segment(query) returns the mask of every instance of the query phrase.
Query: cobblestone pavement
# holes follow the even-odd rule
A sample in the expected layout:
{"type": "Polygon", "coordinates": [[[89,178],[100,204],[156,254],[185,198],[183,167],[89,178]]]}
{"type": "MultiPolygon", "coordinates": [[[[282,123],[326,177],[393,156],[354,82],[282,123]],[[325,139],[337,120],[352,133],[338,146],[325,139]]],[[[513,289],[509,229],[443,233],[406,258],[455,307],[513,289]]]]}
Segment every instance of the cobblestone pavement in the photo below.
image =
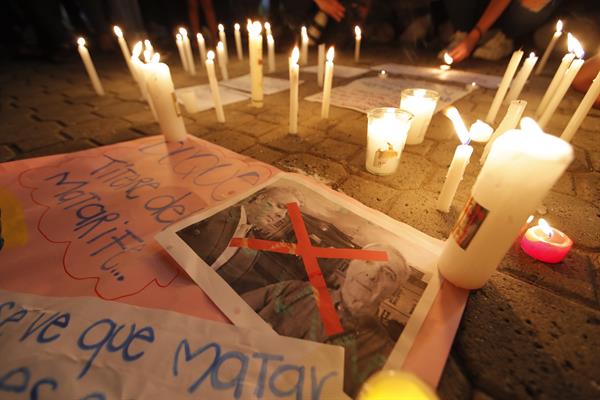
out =
{"type": "MultiPolygon", "coordinates": [[[[511,249],[487,285],[471,294],[438,390],[441,397],[450,399],[577,398],[600,398],[600,298],[598,294],[600,259],[600,111],[593,110],[574,139],[576,159],[544,201],[546,218],[574,239],[575,245],[565,262],[555,265],[534,262],[518,248],[511,249]]],[[[457,142],[449,121],[441,115],[435,115],[424,144],[406,147],[398,173],[389,177],[377,177],[365,172],[366,115],[332,106],[330,120],[320,120],[320,104],[300,101],[300,135],[287,135],[288,91],[265,97],[264,109],[251,108],[247,102],[225,106],[227,123],[217,124],[213,110],[184,116],[189,133],[286,170],[309,174],[368,205],[437,238],[444,239],[449,233],[477,175],[482,146],[474,143],[475,152],[449,214],[440,213],[434,207],[457,142]]],[[[99,98],[93,92],[79,59],[63,65],[30,63],[0,65],[0,162],[79,150],[160,133],[159,129],[128,73],[120,54],[94,58],[107,95],[99,98]]],[[[383,49],[378,51],[363,51],[363,64],[372,65],[386,61],[428,65],[438,64],[432,56],[383,49]]],[[[456,104],[468,123],[484,117],[495,92],[482,89],[474,92],[456,104]]],[[[579,93],[570,92],[561,104],[547,130],[559,134],[581,97],[579,93]]],[[[523,95],[534,111],[551,77],[547,75],[533,78],[523,95]]],[[[183,75],[175,54],[170,61],[176,87],[207,82],[202,72],[196,79],[183,75]]],[[[461,68],[502,75],[504,65],[468,61],[461,68]]],[[[301,74],[300,98],[318,92],[315,74],[301,74]]],[[[247,63],[231,58],[230,76],[247,73],[247,63]]],[[[278,55],[279,77],[286,77],[286,55],[278,55]]],[[[337,63],[351,65],[350,55],[338,54],[337,63]]],[[[348,81],[335,78],[335,86],[348,81]]],[[[524,171],[522,179],[535,179],[524,171]]]]}

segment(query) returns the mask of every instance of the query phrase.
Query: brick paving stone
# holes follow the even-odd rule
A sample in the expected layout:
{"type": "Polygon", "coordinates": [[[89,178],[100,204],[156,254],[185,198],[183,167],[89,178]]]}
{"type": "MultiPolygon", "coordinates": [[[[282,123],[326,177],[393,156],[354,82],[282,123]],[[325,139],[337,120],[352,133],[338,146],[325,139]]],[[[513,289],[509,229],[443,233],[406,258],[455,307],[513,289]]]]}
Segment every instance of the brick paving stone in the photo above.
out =
{"type": "Polygon", "coordinates": [[[446,140],[455,139],[456,135],[451,121],[440,112],[437,112],[432,118],[430,125],[426,134],[427,138],[435,140],[446,140]]]}
{"type": "Polygon", "coordinates": [[[600,337],[597,333],[600,322],[600,312],[574,303],[565,304],[563,299],[547,291],[497,272],[484,288],[471,293],[455,342],[455,348],[473,385],[499,399],[520,398],[599,398],[600,392],[597,372],[600,367],[600,359],[595,351],[600,345],[600,337]]]}
{"type": "Polygon", "coordinates": [[[91,107],[83,104],[78,104],[74,105],[63,102],[38,108],[35,114],[37,118],[43,121],[58,121],[65,125],[82,123],[90,120],[97,119],[97,116],[92,113],[95,110],[91,107]]]}
{"type": "Polygon", "coordinates": [[[572,174],[566,171],[559,179],[552,189],[554,191],[572,196],[576,194],[575,192],[574,179],[572,174]]]}
{"type": "Polygon", "coordinates": [[[360,151],[349,161],[349,166],[353,172],[368,178],[373,179],[382,184],[387,185],[397,189],[415,189],[420,188],[427,178],[432,173],[434,166],[427,160],[419,156],[408,153],[403,153],[397,170],[394,174],[386,176],[376,176],[371,174],[366,171],[365,162],[366,152],[360,151]]]}
{"type": "Polygon", "coordinates": [[[147,122],[149,123],[141,124],[136,124],[131,126],[131,129],[142,134],[147,136],[151,136],[161,134],[161,129],[159,124],[155,122],[147,122]]]}
{"type": "Polygon", "coordinates": [[[575,147],[574,148],[574,159],[568,167],[567,171],[572,172],[585,172],[590,171],[590,166],[588,165],[587,156],[585,150],[575,147]]]}
{"type": "Polygon", "coordinates": [[[595,116],[588,115],[583,121],[580,127],[580,129],[587,130],[587,131],[600,132],[600,118],[595,116]]]}
{"type": "Polygon", "coordinates": [[[115,118],[104,118],[66,127],[61,130],[72,138],[76,139],[81,138],[86,138],[95,139],[104,135],[111,135],[120,130],[126,129],[130,124],[123,120],[115,118]]]}
{"type": "MultiPolygon", "coordinates": [[[[435,193],[436,200],[446,180],[446,177],[448,170],[443,168],[436,168],[431,177],[423,187],[424,189],[435,193]]],[[[470,197],[471,190],[476,178],[475,176],[465,175],[459,184],[455,197],[454,206],[458,208],[458,204],[463,205],[466,200],[470,197]]]]}
{"type": "Polygon", "coordinates": [[[436,392],[440,399],[467,400],[472,400],[472,388],[467,377],[465,376],[457,358],[453,353],[450,353],[438,386],[436,392]]]}
{"type": "Polygon", "coordinates": [[[356,145],[347,143],[332,139],[326,139],[317,145],[312,147],[310,152],[313,154],[338,161],[342,161],[348,159],[358,151],[360,147],[356,145]]]}
{"type": "Polygon", "coordinates": [[[128,128],[120,128],[122,129],[117,129],[107,132],[101,134],[92,138],[93,141],[98,143],[102,145],[106,145],[135,139],[140,137],[141,134],[138,132],[128,128]]]}
{"type": "Polygon", "coordinates": [[[153,115],[149,108],[144,109],[144,110],[127,115],[121,116],[121,118],[133,124],[141,123],[145,123],[149,121],[153,121],[154,119],[153,115]]]}
{"type": "Polygon", "coordinates": [[[205,136],[204,139],[216,144],[232,150],[236,152],[240,152],[252,146],[256,143],[256,139],[248,135],[245,135],[234,131],[228,130],[224,130],[219,132],[214,132],[205,136]]]}
{"type": "Polygon", "coordinates": [[[234,128],[240,132],[245,133],[258,138],[279,128],[279,125],[263,121],[257,120],[251,123],[237,126],[234,128]]]}
{"type": "Polygon", "coordinates": [[[600,248],[600,209],[581,199],[554,192],[550,192],[543,201],[543,205],[547,208],[548,214],[545,218],[552,222],[552,225],[559,227],[564,232],[571,237],[576,238],[575,243],[580,246],[591,248],[600,248]]]}
{"type": "Polygon", "coordinates": [[[423,139],[425,140],[421,143],[417,145],[405,145],[404,150],[402,151],[406,152],[419,155],[424,156],[431,151],[431,150],[436,144],[436,142],[432,140],[427,139],[423,139]]]}
{"type": "Polygon", "coordinates": [[[50,135],[36,135],[24,140],[14,142],[21,152],[28,152],[45,147],[51,145],[63,142],[67,140],[65,137],[57,133],[50,135]]]}
{"type": "Polygon", "coordinates": [[[579,129],[575,135],[572,140],[572,144],[588,151],[600,151],[600,140],[598,140],[599,131],[591,131],[579,129]]]}
{"type": "Polygon", "coordinates": [[[100,108],[95,112],[99,115],[105,117],[119,117],[133,114],[140,111],[145,111],[146,105],[140,102],[128,101],[130,102],[122,102],[111,105],[105,106],[100,108]]]}
{"type": "Polygon", "coordinates": [[[306,153],[295,153],[287,156],[281,160],[277,161],[275,165],[284,170],[291,172],[297,172],[305,174],[331,186],[336,187],[347,176],[347,172],[342,165],[333,161],[325,160],[306,153]]]}
{"type": "Polygon", "coordinates": [[[367,121],[366,116],[364,118],[345,120],[343,120],[329,129],[327,135],[329,137],[343,141],[348,143],[352,143],[366,148],[367,140],[367,121]]]}
{"type": "Polygon", "coordinates": [[[600,171],[600,152],[588,152],[589,156],[590,156],[590,160],[592,168],[596,171],[600,171]]]}
{"type": "Polygon", "coordinates": [[[339,189],[345,193],[366,205],[379,211],[386,212],[390,209],[393,199],[398,195],[398,191],[372,181],[353,175],[352,175],[342,183],[339,189]]]}
{"type": "Polygon", "coordinates": [[[591,203],[600,208],[600,173],[590,172],[592,173],[580,174],[574,174],[575,182],[575,186],[577,193],[578,197],[591,203]]]}
{"type": "Polygon", "coordinates": [[[24,158],[37,157],[49,155],[74,152],[96,147],[97,145],[91,141],[87,139],[77,139],[63,142],[53,145],[41,148],[24,154],[20,154],[17,158],[24,158]]]}
{"type": "Polygon", "coordinates": [[[305,128],[300,128],[298,136],[287,133],[287,129],[281,129],[272,132],[261,137],[259,140],[264,145],[289,153],[306,152],[324,140],[324,136],[322,133],[305,128]]]}
{"type": "Polygon", "coordinates": [[[15,156],[15,152],[9,147],[5,145],[0,145],[0,162],[4,162],[12,160],[15,156]]]}
{"type": "Polygon", "coordinates": [[[9,144],[25,140],[39,138],[47,135],[50,136],[54,136],[60,132],[61,126],[55,122],[50,121],[40,122],[36,122],[32,120],[30,124],[21,127],[13,126],[4,127],[0,128],[0,142],[9,144]]]}
{"type": "Polygon", "coordinates": [[[285,153],[277,151],[262,145],[258,144],[242,151],[242,154],[246,155],[252,158],[269,164],[273,164],[285,156],[285,153]]]}

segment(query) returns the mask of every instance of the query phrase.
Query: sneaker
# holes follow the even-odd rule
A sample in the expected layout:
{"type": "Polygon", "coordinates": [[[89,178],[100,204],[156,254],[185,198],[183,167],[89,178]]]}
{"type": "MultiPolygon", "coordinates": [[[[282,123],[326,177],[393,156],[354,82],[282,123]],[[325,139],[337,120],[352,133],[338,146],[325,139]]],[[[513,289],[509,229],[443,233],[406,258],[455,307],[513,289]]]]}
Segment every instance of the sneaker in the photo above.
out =
{"type": "Polygon", "coordinates": [[[491,61],[496,61],[504,58],[513,52],[514,48],[513,40],[505,36],[502,31],[497,31],[494,35],[481,46],[475,49],[473,53],[473,57],[491,61]]]}

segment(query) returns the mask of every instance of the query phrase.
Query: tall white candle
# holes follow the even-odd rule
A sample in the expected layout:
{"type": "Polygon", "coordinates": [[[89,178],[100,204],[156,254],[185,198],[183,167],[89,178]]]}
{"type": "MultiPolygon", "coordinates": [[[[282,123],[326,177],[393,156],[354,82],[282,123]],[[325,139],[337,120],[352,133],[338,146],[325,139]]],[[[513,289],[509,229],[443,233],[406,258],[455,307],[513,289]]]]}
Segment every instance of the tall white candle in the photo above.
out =
{"type": "Polygon", "coordinates": [[[243,52],[241,36],[239,23],[235,23],[234,28],[234,35],[238,60],[243,60],[243,52]]]}
{"type": "Polygon", "coordinates": [[[127,66],[132,76],[135,81],[135,75],[131,63],[131,55],[127,44],[122,31],[119,26],[114,26],[113,29],[114,32],[117,37],[120,49],[125,60],[127,66]]]}
{"type": "Polygon", "coordinates": [[[365,168],[369,172],[378,175],[388,175],[392,174],[397,170],[401,156],[406,140],[409,127],[412,120],[412,114],[406,111],[391,107],[374,108],[368,112],[367,150],[366,148],[365,168]]]}
{"type": "Polygon", "coordinates": [[[190,42],[186,28],[181,27],[179,30],[183,40],[183,48],[186,59],[187,59],[188,71],[192,76],[196,75],[195,63],[192,51],[190,42]]]}
{"type": "Polygon", "coordinates": [[[523,100],[513,100],[510,104],[504,117],[492,135],[484,148],[484,150],[480,159],[480,164],[484,163],[495,140],[508,131],[517,127],[520,120],[527,105],[527,102],[523,100]]]}
{"type": "Polygon", "coordinates": [[[227,80],[229,79],[226,59],[224,46],[222,42],[218,42],[217,47],[217,56],[222,78],[223,80],[227,80]]]}
{"type": "Polygon", "coordinates": [[[80,55],[85,68],[94,89],[99,96],[103,96],[105,93],[89,53],[85,45],[85,39],[81,37],[77,40],[78,46],[78,51],[80,55]]]}
{"type": "Polygon", "coordinates": [[[298,100],[299,78],[299,67],[298,63],[299,57],[299,50],[297,46],[293,50],[289,62],[290,95],[290,104],[289,127],[289,133],[294,134],[298,134],[298,100]]]}
{"type": "Polygon", "coordinates": [[[561,135],[562,139],[568,142],[570,142],[593,105],[600,95],[600,70],[595,78],[575,112],[572,116],[561,135]]]}
{"type": "Polygon", "coordinates": [[[254,107],[261,108],[263,105],[264,92],[263,94],[263,61],[262,38],[261,32],[262,28],[260,22],[256,21],[251,24],[249,32],[250,37],[249,44],[249,57],[251,81],[251,103],[254,107]]]}
{"type": "Polygon", "coordinates": [[[536,57],[534,52],[531,52],[528,58],[524,62],[521,68],[517,74],[511,85],[505,100],[505,103],[509,103],[519,97],[539,57],[536,57]]]}
{"type": "Polygon", "coordinates": [[[323,86],[324,73],[325,61],[325,44],[324,43],[318,45],[318,57],[317,74],[317,78],[318,86],[321,87],[323,86]]]}
{"type": "Polygon", "coordinates": [[[306,26],[302,26],[301,29],[301,53],[300,64],[305,66],[308,62],[308,51],[309,39],[306,26]]]}
{"type": "Polygon", "coordinates": [[[145,39],[144,42],[144,46],[147,51],[148,51],[150,59],[149,57],[148,62],[150,62],[150,60],[153,56],[155,53],[152,45],[150,40],[149,39],[145,39]]]}
{"type": "Polygon", "coordinates": [[[264,23],[265,34],[268,36],[268,35],[272,35],[271,26],[269,22],[268,21],[264,23]]]}
{"type": "Polygon", "coordinates": [[[170,71],[167,65],[159,62],[159,55],[157,52],[150,63],[146,67],[148,72],[147,77],[148,92],[156,109],[159,124],[163,134],[167,141],[181,141],[185,139],[187,134],[183,119],[178,106],[171,77],[170,71]]]}
{"type": "Polygon", "coordinates": [[[196,35],[198,47],[199,48],[200,60],[206,60],[207,56],[205,40],[202,34],[201,33],[197,33],[196,35]]]}
{"type": "Polygon", "coordinates": [[[215,56],[213,51],[209,51],[205,63],[206,68],[211,92],[216,113],[218,122],[224,123],[225,119],[223,107],[221,100],[218,82],[216,76],[214,64],[214,58],[215,56]]]}
{"type": "Polygon", "coordinates": [[[556,30],[553,35],[535,71],[535,75],[539,75],[542,71],[547,62],[547,61],[555,46],[558,40],[562,35],[563,23],[559,19],[556,25],[556,30]]]}
{"type": "Polygon", "coordinates": [[[219,39],[223,44],[225,57],[225,61],[227,64],[228,60],[228,49],[226,35],[224,30],[224,26],[222,24],[218,24],[219,38],[219,39]]]}
{"type": "Polygon", "coordinates": [[[449,107],[445,112],[446,116],[451,119],[456,133],[462,143],[456,149],[447,173],[445,182],[440,193],[437,204],[437,209],[444,212],[449,212],[451,204],[454,198],[459,185],[463,178],[465,170],[470,160],[473,150],[472,146],[469,145],[470,139],[467,129],[458,111],[455,107],[449,107]]]}
{"type": "Polygon", "coordinates": [[[334,57],[334,48],[330,47],[327,53],[326,57],[324,81],[323,89],[322,102],[321,117],[327,119],[329,115],[330,103],[333,75],[334,65],[333,61],[334,57]]]}
{"type": "Polygon", "coordinates": [[[407,142],[408,145],[414,145],[422,143],[437,105],[439,97],[439,93],[433,90],[419,89],[406,89],[401,92],[400,108],[413,114],[414,116],[408,135],[407,142]]]}
{"type": "Polygon", "coordinates": [[[355,29],[355,43],[354,56],[354,60],[357,64],[359,62],[360,56],[361,35],[361,30],[359,26],[355,26],[354,31],[355,29]]]}
{"type": "Polygon", "coordinates": [[[268,36],[267,34],[268,53],[268,57],[269,73],[271,73],[275,72],[276,67],[275,62],[275,46],[273,36],[269,34],[268,36]]]}
{"type": "Polygon", "coordinates": [[[180,33],[176,33],[176,44],[179,54],[181,60],[182,66],[185,72],[189,73],[189,69],[187,60],[187,56],[184,48],[182,35],[180,33]]]}
{"type": "Polygon", "coordinates": [[[141,41],[134,44],[133,53],[131,59],[131,63],[134,73],[134,77],[136,81],[139,86],[142,96],[147,102],[150,108],[152,113],[155,120],[158,121],[158,117],[153,103],[151,98],[148,93],[148,90],[146,82],[146,77],[147,73],[146,70],[146,66],[139,58],[142,51],[143,45],[141,41]]]}
{"type": "Polygon", "coordinates": [[[538,119],[542,114],[556,90],[566,71],[569,67],[576,55],[572,53],[568,53],[563,57],[561,62],[543,97],[539,104],[535,114],[538,119]]]}
{"type": "Polygon", "coordinates": [[[486,117],[486,122],[492,125],[494,124],[497,114],[505,96],[510,84],[517,69],[521,59],[523,55],[523,51],[517,49],[513,54],[508,64],[507,68],[494,98],[490,107],[490,109],[486,117]]]}
{"type": "Polygon", "coordinates": [[[468,289],[474,289],[482,287],[493,273],[520,231],[524,223],[539,205],[547,193],[564,172],[573,158],[573,148],[566,142],[554,136],[534,131],[511,130],[495,141],[487,161],[482,168],[472,189],[471,196],[463,210],[450,236],[446,241],[438,261],[438,267],[441,274],[456,286],[468,289]]]}

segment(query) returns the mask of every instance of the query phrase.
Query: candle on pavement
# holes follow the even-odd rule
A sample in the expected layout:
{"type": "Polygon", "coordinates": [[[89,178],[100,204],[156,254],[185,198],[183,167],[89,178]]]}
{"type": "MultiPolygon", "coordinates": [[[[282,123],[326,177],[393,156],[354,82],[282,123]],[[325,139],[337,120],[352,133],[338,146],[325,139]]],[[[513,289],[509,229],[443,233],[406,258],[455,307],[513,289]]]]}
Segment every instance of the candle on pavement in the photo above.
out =
{"type": "Polygon", "coordinates": [[[218,24],[219,38],[219,40],[223,43],[225,58],[225,62],[228,63],[228,49],[226,35],[225,33],[223,24],[218,24]]]}
{"type": "Polygon", "coordinates": [[[599,71],[589,88],[581,102],[562,133],[561,138],[566,141],[570,142],[582,123],[591,108],[600,95],[600,71],[599,71]]]}
{"type": "Polygon", "coordinates": [[[216,76],[214,64],[214,53],[212,50],[207,53],[207,59],[205,60],[205,64],[208,76],[209,84],[217,117],[218,122],[224,123],[225,119],[224,112],[221,100],[218,82],[216,76]]]}
{"type": "Polygon", "coordinates": [[[189,69],[187,60],[187,56],[185,50],[183,46],[183,38],[181,34],[177,32],[176,37],[176,44],[180,58],[182,65],[183,68],[185,72],[189,73],[189,69]]]}
{"type": "Polygon", "coordinates": [[[537,69],[536,67],[535,75],[539,75],[542,71],[547,62],[547,61],[555,46],[558,40],[562,35],[563,23],[559,19],[556,25],[556,30],[553,35],[539,63],[537,69]]]}
{"type": "Polygon", "coordinates": [[[330,47],[327,53],[326,57],[324,81],[323,90],[322,101],[321,118],[327,119],[329,115],[330,103],[333,75],[334,65],[333,61],[334,57],[334,48],[330,47]]]}
{"type": "Polygon", "coordinates": [[[413,114],[414,118],[409,131],[407,141],[407,145],[414,145],[422,143],[437,105],[439,97],[439,93],[433,90],[421,89],[412,89],[404,89],[401,94],[400,108],[413,114]]]}
{"type": "Polygon", "coordinates": [[[240,29],[240,25],[239,23],[235,23],[234,28],[234,35],[238,60],[243,60],[243,51],[241,37],[240,29]]]}
{"type": "Polygon", "coordinates": [[[520,120],[527,105],[527,102],[523,100],[513,100],[510,104],[504,118],[502,120],[488,141],[485,147],[482,155],[480,159],[480,164],[484,163],[494,141],[503,134],[508,131],[517,127],[520,120]]]}
{"type": "Polygon", "coordinates": [[[80,37],[77,41],[78,47],[78,51],[90,80],[95,91],[99,96],[103,96],[105,93],[88,50],[86,46],[85,38],[80,37]]]}
{"type": "Polygon", "coordinates": [[[262,26],[260,22],[256,21],[249,26],[249,57],[251,81],[251,103],[254,107],[261,108],[263,104],[264,95],[263,90],[263,61],[262,38],[261,32],[262,26]]]}
{"type": "Polygon", "coordinates": [[[524,61],[523,65],[517,74],[515,78],[510,87],[510,89],[506,97],[505,102],[509,103],[512,101],[517,99],[520,95],[524,86],[526,83],[538,59],[538,57],[536,57],[534,52],[531,52],[528,58],[524,61]]]}
{"type": "Polygon", "coordinates": [[[323,43],[318,45],[318,57],[317,74],[317,78],[318,86],[321,87],[323,86],[324,73],[325,61],[325,44],[323,43]]]}
{"type": "Polygon", "coordinates": [[[299,50],[297,46],[293,50],[289,62],[290,93],[290,104],[289,127],[289,133],[294,134],[298,134],[298,97],[299,75],[299,67],[298,63],[299,57],[299,50]]]}
{"type": "Polygon", "coordinates": [[[367,171],[376,175],[388,175],[392,174],[397,170],[401,156],[406,140],[408,131],[413,118],[412,114],[406,111],[391,107],[383,107],[369,110],[368,115],[367,145],[365,163],[365,167],[367,171]]]}
{"type": "Polygon", "coordinates": [[[361,30],[359,26],[355,26],[354,31],[355,29],[355,40],[354,59],[355,63],[358,63],[360,58],[360,54],[361,36],[361,30]]]}
{"type": "Polygon", "coordinates": [[[185,55],[188,67],[188,72],[193,76],[197,75],[196,74],[195,62],[194,60],[190,42],[187,31],[184,27],[179,28],[179,32],[182,36],[183,44],[184,55],[185,55]]]}
{"type": "Polygon", "coordinates": [[[516,71],[523,55],[523,51],[517,49],[513,54],[509,62],[504,75],[500,83],[499,87],[493,100],[485,120],[488,123],[492,125],[494,124],[497,114],[516,71]]]}
{"type": "Polygon", "coordinates": [[[196,35],[198,47],[199,48],[200,60],[206,60],[207,56],[206,49],[206,45],[205,40],[202,34],[201,33],[197,33],[196,35]]]}
{"type": "Polygon", "coordinates": [[[559,263],[565,258],[573,245],[573,241],[565,234],[559,230],[550,226],[545,219],[540,218],[537,225],[529,228],[521,238],[520,245],[524,252],[535,259],[547,263],[559,263]]]}
{"type": "Polygon", "coordinates": [[[276,67],[275,66],[275,48],[273,36],[271,34],[267,34],[268,55],[268,59],[269,73],[271,73],[275,72],[276,67]]]}
{"type": "Polygon", "coordinates": [[[131,55],[127,44],[122,31],[120,27],[115,25],[112,29],[117,37],[120,49],[124,58],[131,75],[135,79],[134,71],[133,71],[131,63],[131,55]]]}
{"type": "Polygon", "coordinates": [[[301,29],[301,53],[300,64],[305,66],[308,62],[308,51],[309,39],[306,26],[302,26],[301,29]]]}
{"type": "Polygon", "coordinates": [[[217,57],[221,74],[223,80],[227,80],[229,79],[228,75],[227,62],[226,63],[225,49],[223,43],[224,42],[218,42],[217,47],[217,57]]]}

